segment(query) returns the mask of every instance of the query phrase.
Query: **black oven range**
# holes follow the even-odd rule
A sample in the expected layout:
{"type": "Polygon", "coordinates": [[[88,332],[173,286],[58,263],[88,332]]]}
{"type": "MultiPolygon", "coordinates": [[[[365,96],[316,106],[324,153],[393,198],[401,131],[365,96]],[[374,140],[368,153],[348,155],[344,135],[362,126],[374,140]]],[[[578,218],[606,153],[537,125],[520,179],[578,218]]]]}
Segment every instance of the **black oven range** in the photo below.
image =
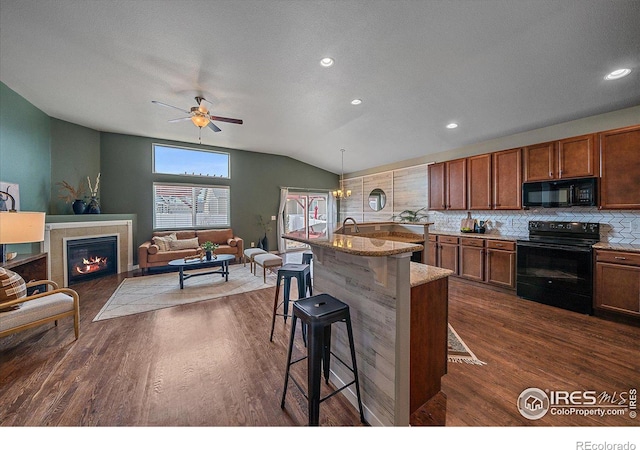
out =
{"type": "Polygon", "coordinates": [[[600,240],[598,223],[543,221],[530,221],[528,225],[529,239],[517,240],[517,261],[516,292],[519,297],[577,312],[587,314],[593,314],[593,269],[592,246],[600,240]]]}

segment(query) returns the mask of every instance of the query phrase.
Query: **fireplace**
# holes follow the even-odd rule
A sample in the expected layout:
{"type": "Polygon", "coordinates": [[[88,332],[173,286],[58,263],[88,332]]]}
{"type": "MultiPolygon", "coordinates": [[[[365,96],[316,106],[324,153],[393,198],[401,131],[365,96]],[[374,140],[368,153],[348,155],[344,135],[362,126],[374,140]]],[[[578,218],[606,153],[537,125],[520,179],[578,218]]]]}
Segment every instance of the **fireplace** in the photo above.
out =
{"type": "Polygon", "coordinates": [[[115,234],[111,236],[105,236],[66,240],[66,261],[68,285],[112,274],[118,273],[118,238],[115,234]]]}

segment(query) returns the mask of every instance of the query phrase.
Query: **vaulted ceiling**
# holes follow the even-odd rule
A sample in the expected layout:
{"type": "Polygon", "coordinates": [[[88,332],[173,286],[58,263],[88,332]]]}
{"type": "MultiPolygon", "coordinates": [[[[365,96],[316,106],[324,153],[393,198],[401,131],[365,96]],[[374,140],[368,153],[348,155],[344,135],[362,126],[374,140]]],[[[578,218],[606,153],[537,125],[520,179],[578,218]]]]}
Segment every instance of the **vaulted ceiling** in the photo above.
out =
{"type": "Polygon", "coordinates": [[[337,173],[341,172],[340,149],[344,147],[344,171],[351,172],[457,148],[482,141],[640,104],[640,3],[636,0],[399,0],[287,1],[265,0],[220,1],[170,0],[39,1],[31,0],[0,0],[0,80],[48,115],[98,130],[197,143],[199,131],[190,121],[167,123],[185,114],[151,103],[155,100],[189,110],[195,103],[194,96],[201,95],[212,102],[211,115],[244,119],[244,125],[216,122],[223,132],[202,129],[202,144],[286,155],[337,173]],[[616,81],[604,81],[604,75],[623,66],[633,70],[629,76],[616,81]],[[319,65],[324,56],[336,61],[329,69],[319,65]],[[460,124],[455,130],[445,128],[450,121],[460,124]],[[350,104],[356,98],[363,100],[359,106],[350,104]]]}

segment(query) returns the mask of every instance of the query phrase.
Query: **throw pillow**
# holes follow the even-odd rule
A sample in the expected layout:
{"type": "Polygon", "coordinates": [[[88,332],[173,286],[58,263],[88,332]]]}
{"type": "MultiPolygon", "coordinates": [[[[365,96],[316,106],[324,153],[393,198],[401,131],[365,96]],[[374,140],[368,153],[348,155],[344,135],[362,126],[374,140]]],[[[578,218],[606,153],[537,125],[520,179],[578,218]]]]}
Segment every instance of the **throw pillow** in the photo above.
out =
{"type": "Polygon", "coordinates": [[[188,239],[173,240],[169,241],[169,250],[176,250],[193,249],[197,249],[199,245],[197,236],[196,238],[188,239]]]}
{"type": "Polygon", "coordinates": [[[176,233],[171,233],[171,234],[164,236],[157,236],[153,237],[152,242],[152,244],[157,245],[160,251],[169,251],[169,242],[175,240],[176,240],[176,233]]]}
{"type": "Polygon", "coordinates": [[[3,303],[13,300],[26,297],[27,296],[26,285],[21,276],[14,272],[0,267],[0,312],[10,311],[19,308],[20,304],[3,307],[3,303]]]}

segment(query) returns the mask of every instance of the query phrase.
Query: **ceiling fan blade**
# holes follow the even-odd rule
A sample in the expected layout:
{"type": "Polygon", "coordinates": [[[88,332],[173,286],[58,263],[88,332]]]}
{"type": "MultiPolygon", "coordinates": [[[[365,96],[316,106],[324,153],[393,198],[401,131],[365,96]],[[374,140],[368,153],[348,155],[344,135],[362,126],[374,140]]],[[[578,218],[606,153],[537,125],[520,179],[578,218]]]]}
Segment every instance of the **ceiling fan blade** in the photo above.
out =
{"type": "Polygon", "coordinates": [[[174,119],[168,120],[169,123],[179,122],[189,120],[191,120],[191,116],[187,117],[186,117],[174,119]]]}
{"type": "Polygon", "coordinates": [[[210,123],[206,126],[211,129],[215,132],[219,132],[222,131],[221,129],[216,126],[216,125],[211,122],[208,122],[210,123]]]}
{"type": "Polygon", "coordinates": [[[190,112],[181,108],[170,105],[157,101],[152,101],[152,103],[162,106],[171,108],[179,110],[185,113],[189,114],[190,112]]]}
{"type": "Polygon", "coordinates": [[[239,119],[228,118],[224,117],[214,116],[210,115],[209,118],[212,120],[220,121],[237,124],[243,124],[243,120],[239,119]]]}

